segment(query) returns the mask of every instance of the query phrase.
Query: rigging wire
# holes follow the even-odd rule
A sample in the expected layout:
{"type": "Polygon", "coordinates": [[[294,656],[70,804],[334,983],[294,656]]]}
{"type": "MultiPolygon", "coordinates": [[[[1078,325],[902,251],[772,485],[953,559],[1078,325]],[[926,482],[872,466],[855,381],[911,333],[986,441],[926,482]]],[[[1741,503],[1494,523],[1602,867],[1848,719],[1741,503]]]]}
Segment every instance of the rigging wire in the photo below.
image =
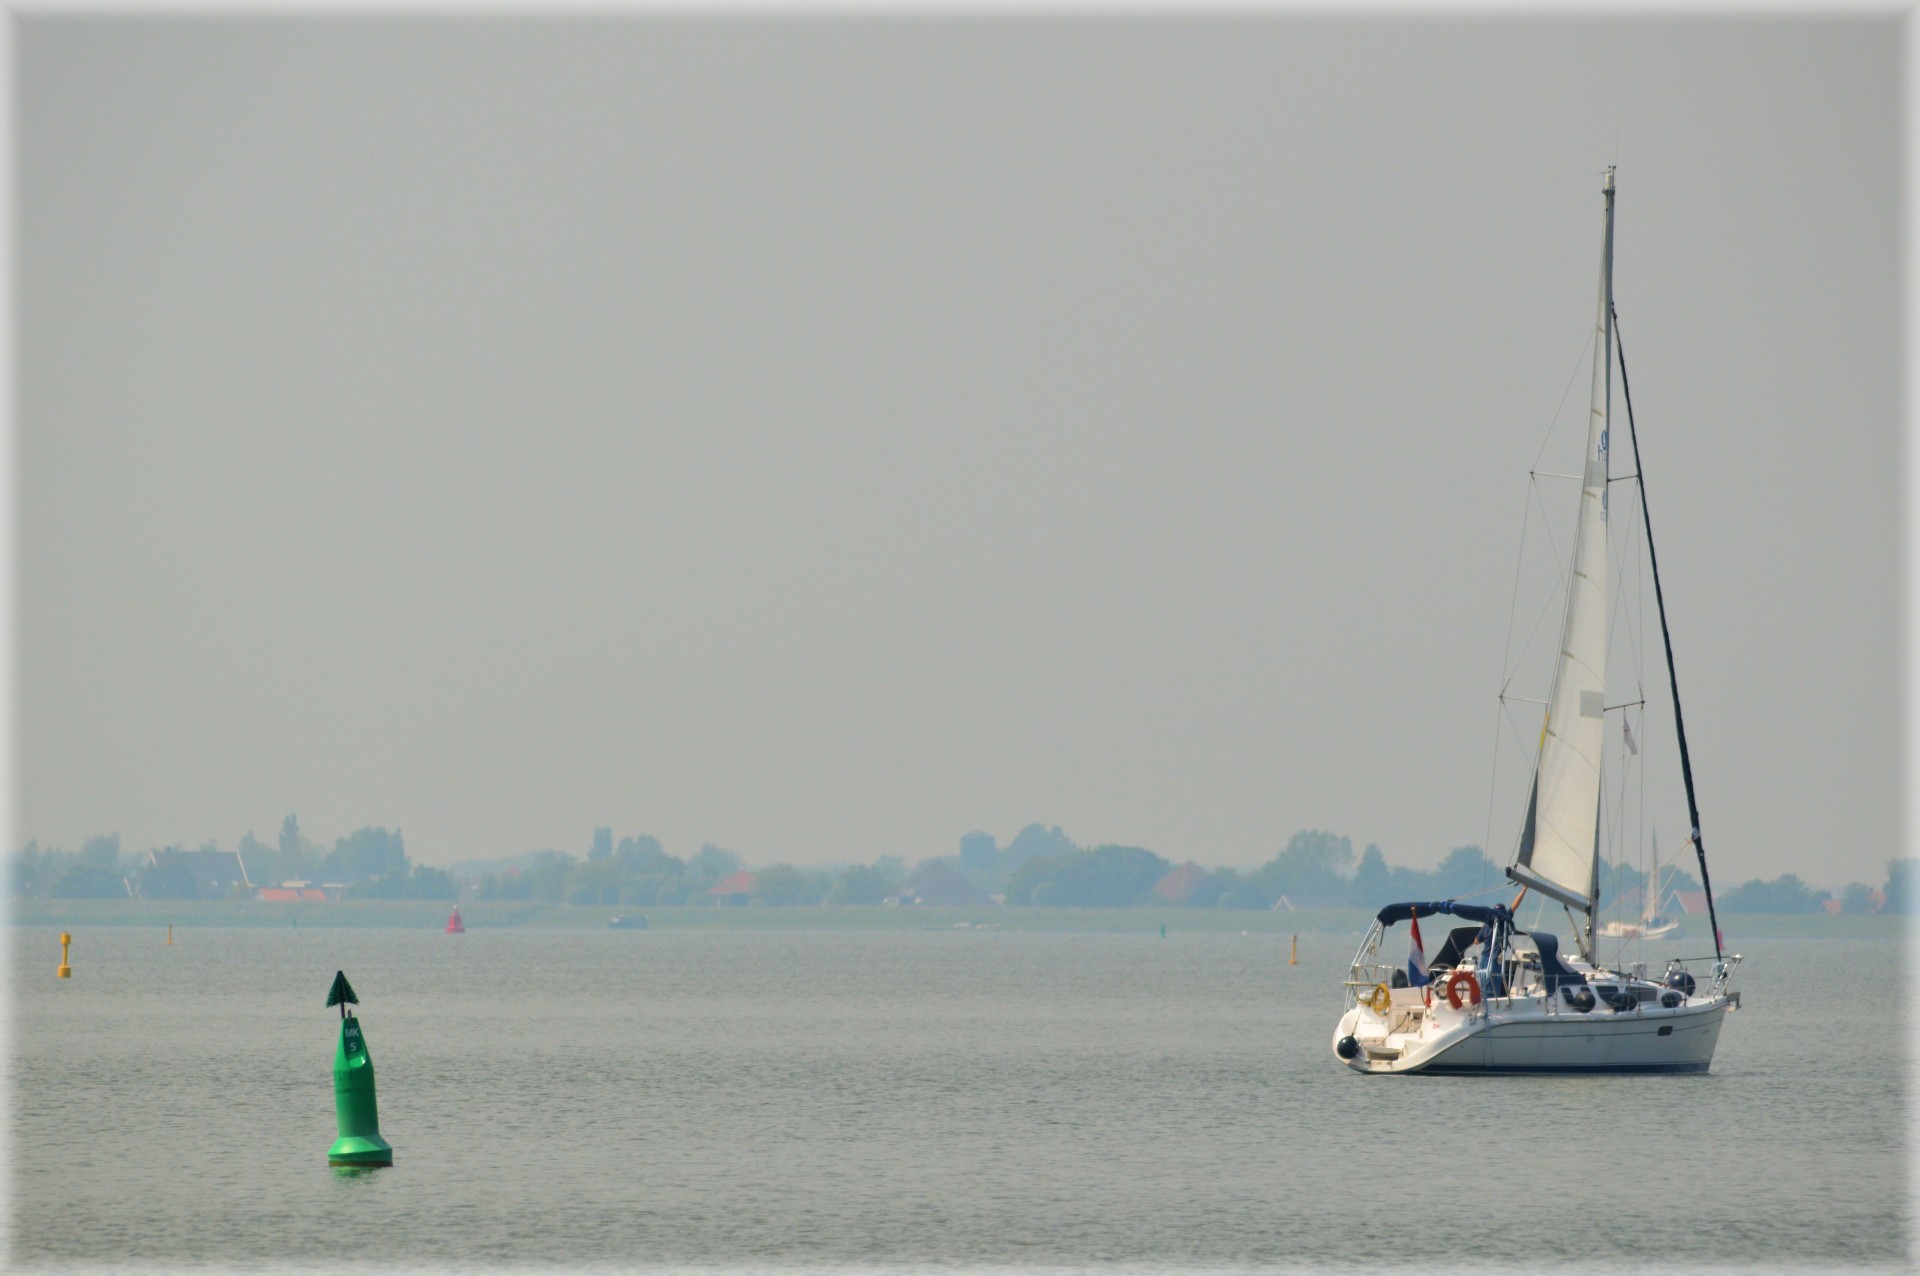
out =
{"type": "Polygon", "coordinates": [[[1529,471],[1536,471],[1557,427],[1573,385],[1577,380],[1582,367],[1588,364],[1591,356],[1591,336],[1583,334],[1562,398],[1550,422],[1529,471]]]}
{"type": "Polygon", "coordinates": [[[1617,312],[1610,302],[1609,309],[1622,376],[1623,396],[1627,410],[1630,436],[1634,450],[1643,519],[1646,529],[1648,556],[1660,619],[1674,709],[1676,735],[1691,824],[1690,833],[1698,858],[1714,941],[1716,962],[1725,961],[1707,865],[1677,683],[1671,640],[1658,573],[1644,482],[1644,467],[1640,459],[1623,348],[1619,343],[1617,312]]]}

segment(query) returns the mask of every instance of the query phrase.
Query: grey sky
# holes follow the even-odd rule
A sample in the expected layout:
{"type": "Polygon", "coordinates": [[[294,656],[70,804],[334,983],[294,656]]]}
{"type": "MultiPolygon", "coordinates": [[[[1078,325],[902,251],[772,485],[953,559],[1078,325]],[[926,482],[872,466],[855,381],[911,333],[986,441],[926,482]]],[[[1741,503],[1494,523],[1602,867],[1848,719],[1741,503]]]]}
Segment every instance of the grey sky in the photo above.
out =
{"type": "MultiPolygon", "coordinates": [[[[941,854],[974,827],[1007,837],[1031,820],[1208,863],[1260,862],[1299,827],[1330,827],[1414,865],[1486,836],[1497,686],[1529,467],[1573,373],[1592,315],[1603,165],[1619,163],[1618,297],[1716,879],[1880,880],[1901,834],[1901,43],[1896,20],[939,20],[268,21],[29,18],[17,26],[17,842],[119,830],[129,847],[273,833],[289,810],[317,837],[384,823],[427,863],[586,843],[595,825],[800,862],[941,854]]],[[[1503,856],[1518,812],[1500,804],[1490,850],[1503,856]]],[[[1661,841],[1685,835],[1676,788],[1661,841]]]]}

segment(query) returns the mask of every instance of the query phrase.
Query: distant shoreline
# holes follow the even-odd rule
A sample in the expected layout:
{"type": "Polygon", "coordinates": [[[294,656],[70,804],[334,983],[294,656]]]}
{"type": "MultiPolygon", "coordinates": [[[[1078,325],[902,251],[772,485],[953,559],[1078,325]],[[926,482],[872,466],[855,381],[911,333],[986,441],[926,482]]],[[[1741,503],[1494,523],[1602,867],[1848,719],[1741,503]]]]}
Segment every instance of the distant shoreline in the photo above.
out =
{"type": "MultiPolygon", "coordinates": [[[[632,908],[496,901],[459,905],[467,931],[511,929],[607,931],[610,918],[642,916],[651,930],[830,931],[918,932],[957,929],[1041,933],[1158,933],[1163,925],[1169,934],[1358,934],[1372,918],[1369,910],[1346,908],[1283,910],[1161,908],[957,907],[858,905],[762,907],[669,906],[632,908]]],[[[9,901],[5,921],[16,929],[99,927],[270,929],[372,928],[442,930],[452,905],[444,901],[365,900],[324,903],[267,903],[250,900],[173,901],[16,899],[9,901]]],[[[1905,915],[1820,915],[1735,914],[1720,919],[1730,947],[1743,938],[1902,938],[1908,929],[1905,915]]],[[[1688,938],[1706,939],[1705,919],[1684,923],[1688,938]]],[[[646,931],[622,932],[643,943],[646,931]]]]}

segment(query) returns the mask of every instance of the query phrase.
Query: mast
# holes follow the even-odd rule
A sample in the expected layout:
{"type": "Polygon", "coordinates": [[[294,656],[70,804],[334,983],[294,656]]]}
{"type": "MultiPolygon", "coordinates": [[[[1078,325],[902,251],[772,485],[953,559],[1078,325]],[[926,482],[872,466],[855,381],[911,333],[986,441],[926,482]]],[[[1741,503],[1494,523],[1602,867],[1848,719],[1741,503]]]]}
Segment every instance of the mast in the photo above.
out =
{"type": "Polygon", "coordinates": [[[1624,400],[1629,420],[1629,427],[1647,542],[1649,565],[1653,579],[1675,715],[1676,735],[1690,822],[1690,838],[1696,850],[1703,889],[1707,899],[1717,962],[1724,959],[1700,826],[1700,821],[1674,661],[1672,645],[1652,533],[1643,469],[1639,453],[1623,347],[1619,351],[1624,400]]]}
{"type": "Polygon", "coordinates": [[[1607,508],[1611,374],[1614,342],[1612,294],[1614,170],[1609,166],[1604,177],[1604,231],[1593,358],[1589,422],[1571,575],[1557,658],[1524,830],[1507,874],[1510,879],[1585,915],[1584,927],[1576,923],[1576,935],[1583,957],[1593,958],[1593,919],[1597,900],[1602,758],[1604,737],[1608,613],[1607,508]]]}

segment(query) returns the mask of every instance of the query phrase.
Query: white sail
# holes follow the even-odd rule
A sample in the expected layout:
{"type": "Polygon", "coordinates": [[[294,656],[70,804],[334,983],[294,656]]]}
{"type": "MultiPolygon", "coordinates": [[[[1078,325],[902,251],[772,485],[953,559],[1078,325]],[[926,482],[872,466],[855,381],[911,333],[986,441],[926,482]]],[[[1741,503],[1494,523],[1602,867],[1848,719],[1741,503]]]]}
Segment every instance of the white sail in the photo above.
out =
{"type": "Polygon", "coordinates": [[[1595,329],[1590,414],[1573,561],[1560,646],[1542,737],[1528,815],[1509,875],[1514,880],[1591,914],[1597,892],[1597,838],[1604,720],[1608,606],[1607,546],[1608,422],[1612,344],[1611,295],[1613,180],[1610,169],[1605,180],[1605,223],[1598,312],[1595,329]]]}
{"type": "Polygon", "coordinates": [[[1656,829],[1652,834],[1650,855],[1652,864],[1651,872],[1643,886],[1642,928],[1650,928],[1659,914],[1660,884],[1664,866],[1660,859],[1656,829]]]}

